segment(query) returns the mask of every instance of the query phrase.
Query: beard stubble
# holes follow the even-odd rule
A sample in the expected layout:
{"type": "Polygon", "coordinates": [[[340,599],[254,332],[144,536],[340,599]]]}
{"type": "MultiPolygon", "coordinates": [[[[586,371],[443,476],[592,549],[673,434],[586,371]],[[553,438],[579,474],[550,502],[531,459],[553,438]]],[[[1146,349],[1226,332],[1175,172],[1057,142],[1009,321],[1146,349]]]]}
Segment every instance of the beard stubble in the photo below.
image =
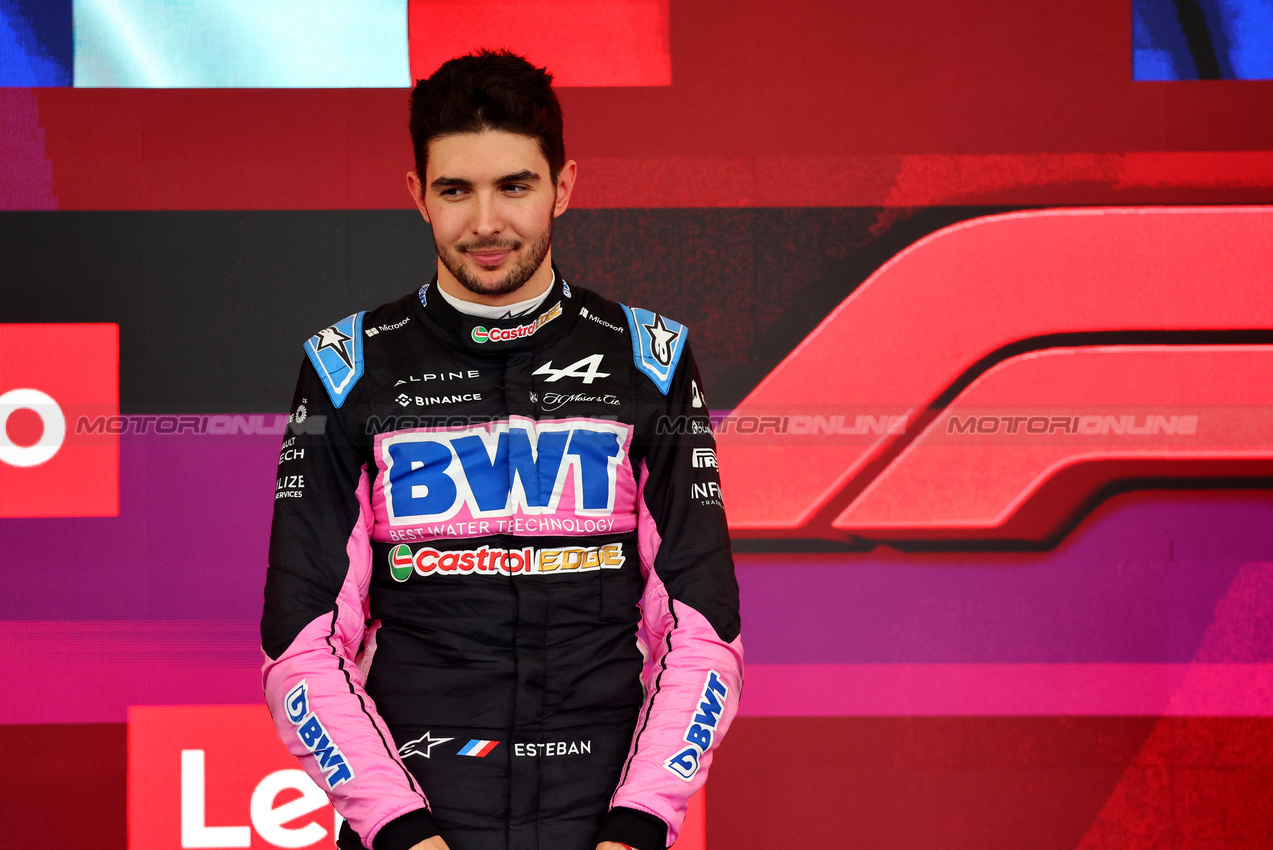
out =
{"type": "MultiPolygon", "coordinates": [[[[477,279],[464,264],[460,257],[461,252],[445,249],[435,241],[435,248],[442,263],[457,281],[473,294],[486,297],[507,295],[516,291],[528,281],[543,264],[551,244],[553,222],[551,218],[546,228],[533,244],[525,257],[510,269],[502,279],[488,284],[477,279]]],[[[465,246],[465,249],[497,247],[511,247],[505,242],[480,244],[476,243],[465,246]]]]}

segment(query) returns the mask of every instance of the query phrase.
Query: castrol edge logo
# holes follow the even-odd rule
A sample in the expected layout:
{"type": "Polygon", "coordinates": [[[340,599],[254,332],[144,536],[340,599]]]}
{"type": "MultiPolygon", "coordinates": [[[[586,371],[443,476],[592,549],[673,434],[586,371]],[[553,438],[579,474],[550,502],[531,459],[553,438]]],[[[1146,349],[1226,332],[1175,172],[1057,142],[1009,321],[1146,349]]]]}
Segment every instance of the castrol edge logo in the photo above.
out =
{"type": "Polygon", "coordinates": [[[562,315],[562,308],[559,301],[550,309],[541,314],[530,323],[506,329],[497,328],[475,327],[472,331],[472,339],[478,343],[510,341],[527,337],[534,334],[544,325],[562,315]]]}
{"type": "Polygon", "coordinates": [[[400,544],[392,549],[388,558],[391,576],[397,581],[404,582],[414,573],[422,576],[435,575],[542,575],[571,572],[584,572],[621,568],[625,562],[622,546],[616,542],[599,547],[571,547],[548,549],[501,549],[484,546],[471,550],[441,551],[424,546],[413,553],[410,546],[400,544]]]}

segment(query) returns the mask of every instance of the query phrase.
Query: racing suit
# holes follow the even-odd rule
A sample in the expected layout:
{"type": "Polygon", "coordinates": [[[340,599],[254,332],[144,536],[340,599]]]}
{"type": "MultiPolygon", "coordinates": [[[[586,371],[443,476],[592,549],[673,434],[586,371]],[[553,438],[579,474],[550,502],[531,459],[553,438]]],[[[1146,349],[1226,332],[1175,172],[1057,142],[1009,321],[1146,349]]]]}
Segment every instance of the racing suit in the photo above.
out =
{"type": "Polygon", "coordinates": [[[743,678],[737,591],[708,414],[684,326],[650,311],[619,305],[556,278],[536,316],[495,320],[465,316],[428,286],[372,311],[353,315],[309,338],[279,464],[262,627],[265,696],[282,739],[347,821],[340,846],[402,850],[439,832],[453,850],[590,850],[603,839],[652,850],[674,843],[691,794],[704,783],[712,755],[735,714],[743,678]]]}

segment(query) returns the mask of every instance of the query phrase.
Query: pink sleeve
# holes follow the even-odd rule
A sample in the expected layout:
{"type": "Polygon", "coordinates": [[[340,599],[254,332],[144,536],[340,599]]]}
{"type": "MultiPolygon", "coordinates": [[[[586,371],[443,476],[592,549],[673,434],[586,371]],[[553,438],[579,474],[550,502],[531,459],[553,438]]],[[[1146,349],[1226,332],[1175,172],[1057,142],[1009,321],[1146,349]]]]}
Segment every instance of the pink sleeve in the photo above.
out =
{"type": "Polygon", "coordinates": [[[638,509],[638,546],[646,587],[642,601],[641,636],[650,650],[642,680],[646,695],[620,782],[610,806],[632,808],[657,817],[667,823],[667,846],[675,843],[691,796],[704,784],[715,748],[723,738],[737,710],[742,684],[743,651],[740,636],[725,643],[705,617],[688,604],[671,599],[653,564],[663,542],[646,505],[644,490],[648,476],[643,464],[638,509]]]}
{"type": "Polygon", "coordinates": [[[346,545],[349,566],[332,611],[309,622],[277,659],[266,658],[262,673],[266,700],[282,740],[318,786],[327,792],[335,807],[369,848],[382,827],[406,813],[428,807],[422,792],[399,758],[392,737],[364,689],[364,676],[356,660],[364,635],[370,572],[370,524],[369,484],[365,466],[356,488],[360,514],[346,545]]]}

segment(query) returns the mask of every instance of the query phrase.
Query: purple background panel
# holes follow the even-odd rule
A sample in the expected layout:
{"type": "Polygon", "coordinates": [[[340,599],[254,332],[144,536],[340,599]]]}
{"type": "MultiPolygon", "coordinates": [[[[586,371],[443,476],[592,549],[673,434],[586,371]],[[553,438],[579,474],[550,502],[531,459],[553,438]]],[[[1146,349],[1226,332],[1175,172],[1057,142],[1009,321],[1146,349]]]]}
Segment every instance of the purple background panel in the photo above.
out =
{"type": "Polygon", "coordinates": [[[114,518],[5,520],[3,525],[5,544],[0,553],[0,571],[7,589],[0,601],[0,619],[45,620],[259,620],[262,605],[275,470],[282,436],[270,434],[236,435],[158,435],[127,433],[120,436],[120,515],[114,518]]]}
{"type": "Polygon", "coordinates": [[[864,553],[801,555],[766,554],[738,556],[748,662],[753,663],[1011,663],[1044,662],[1095,663],[1183,663],[1193,660],[1222,600],[1227,600],[1231,627],[1241,632],[1213,650],[1211,661],[1273,662],[1273,573],[1252,566],[1273,558],[1273,495],[1260,491],[1192,492],[1132,492],[1104,503],[1053,550],[1044,552],[904,553],[883,547],[864,553]],[[1237,599],[1226,598],[1243,568],[1248,568],[1237,599]]]}
{"type": "MultiPolygon", "coordinates": [[[[1261,491],[1135,492],[1105,502],[1055,549],[1047,552],[903,553],[883,547],[867,553],[741,555],[737,557],[750,677],[742,711],[751,716],[1057,714],[1273,715],[1273,496],[1261,491]]],[[[260,700],[258,632],[279,434],[173,436],[128,433],[121,440],[121,515],[116,518],[8,520],[0,553],[0,639],[25,649],[20,683],[0,713],[0,723],[122,722],[129,704],[245,703],[260,700]]]]}

